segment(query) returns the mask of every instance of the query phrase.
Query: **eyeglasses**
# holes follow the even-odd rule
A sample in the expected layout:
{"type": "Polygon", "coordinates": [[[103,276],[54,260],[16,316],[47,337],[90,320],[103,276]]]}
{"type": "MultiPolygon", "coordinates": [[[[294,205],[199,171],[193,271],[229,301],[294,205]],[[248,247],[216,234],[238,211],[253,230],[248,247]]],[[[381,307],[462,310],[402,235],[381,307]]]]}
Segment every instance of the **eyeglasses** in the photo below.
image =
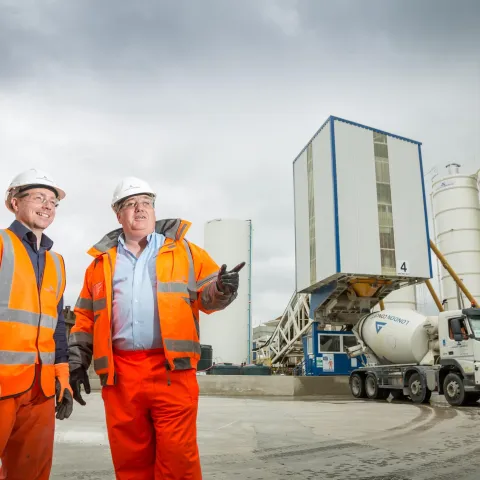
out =
{"type": "Polygon", "coordinates": [[[24,193],[23,195],[19,195],[18,198],[22,198],[29,202],[39,205],[47,204],[51,207],[55,209],[58,208],[59,204],[60,203],[58,199],[51,199],[47,198],[44,194],[40,193],[36,193],[32,194],[28,193],[24,193]]]}
{"type": "Polygon", "coordinates": [[[154,207],[154,201],[151,199],[141,199],[139,200],[129,200],[124,203],[120,206],[120,210],[129,209],[127,210],[137,208],[137,206],[140,206],[146,209],[150,209],[154,207]]]}

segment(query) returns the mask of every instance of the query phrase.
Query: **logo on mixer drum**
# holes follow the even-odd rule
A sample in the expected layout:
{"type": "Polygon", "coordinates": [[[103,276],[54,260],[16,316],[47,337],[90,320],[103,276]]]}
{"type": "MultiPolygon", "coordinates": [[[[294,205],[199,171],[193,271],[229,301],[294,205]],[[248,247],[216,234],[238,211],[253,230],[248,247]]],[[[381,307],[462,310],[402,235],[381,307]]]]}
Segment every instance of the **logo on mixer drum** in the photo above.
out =
{"type": "Polygon", "coordinates": [[[386,324],[386,322],[381,322],[377,321],[376,324],[376,333],[378,334],[381,330],[386,324]]]}

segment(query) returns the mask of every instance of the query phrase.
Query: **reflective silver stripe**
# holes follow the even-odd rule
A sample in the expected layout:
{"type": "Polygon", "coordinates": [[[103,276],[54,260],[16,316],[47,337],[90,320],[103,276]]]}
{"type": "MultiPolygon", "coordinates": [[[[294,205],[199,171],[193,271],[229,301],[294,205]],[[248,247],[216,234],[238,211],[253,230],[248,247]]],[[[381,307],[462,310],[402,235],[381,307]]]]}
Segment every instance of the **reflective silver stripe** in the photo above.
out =
{"type": "Polygon", "coordinates": [[[53,259],[56,271],[57,277],[57,298],[60,296],[62,285],[63,270],[61,266],[61,261],[59,257],[56,253],[52,253],[51,255],[53,259]]]}
{"type": "Polygon", "coordinates": [[[75,308],[87,310],[93,311],[93,300],[90,298],[86,298],[78,297],[75,307],[75,308]]]}
{"type": "Polygon", "coordinates": [[[200,337],[200,328],[198,320],[197,321],[194,317],[194,322],[196,330],[196,332],[199,339],[200,337]]]}
{"type": "Polygon", "coordinates": [[[215,279],[216,280],[218,276],[218,272],[217,272],[208,276],[202,280],[203,281],[198,282],[197,287],[200,288],[204,285],[210,282],[215,279]]]}
{"type": "Polygon", "coordinates": [[[199,343],[194,341],[188,340],[179,340],[165,339],[164,341],[165,347],[169,350],[173,352],[192,352],[196,353],[201,354],[201,348],[199,343]]]}
{"type": "Polygon", "coordinates": [[[70,334],[69,339],[69,343],[88,344],[90,344],[89,345],[93,343],[93,338],[92,334],[84,332],[75,332],[70,334]]]}
{"type": "MultiPolygon", "coordinates": [[[[31,312],[27,312],[22,310],[17,310],[0,308],[0,322],[14,322],[34,326],[38,326],[40,314],[35,314],[31,312]]],[[[0,292],[0,297],[2,294],[0,292]]]]}
{"type": "Polygon", "coordinates": [[[188,271],[188,288],[190,295],[192,299],[196,300],[197,296],[197,286],[195,278],[195,274],[194,265],[192,254],[188,242],[184,239],[185,244],[187,252],[189,264],[188,271]]]}
{"type": "Polygon", "coordinates": [[[107,305],[106,300],[106,298],[101,298],[99,299],[93,300],[93,310],[96,311],[100,310],[105,309],[107,305]]]}
{"type": "Polygon", "coordinates": [[[101,369],[108,368],[108,357],[104,356],[97,359],[94,359],[94,369],[96,370],[101,369]]]}
{"type": "Polygon", "coordinates": [[[0,230],[0,235],[3,241],[3,253],[0,265],[0,321],[18,323],[37,327],[39,324],[43,327],[55,329],[57,322],[57,317],[53,317],[49,315],[29,312],[27,311],[9,308],[10,299],[14,273],[14,249],[12,241],[10,237],[5,230],[0,230]]]}
{"type": "Polygon", "coordinates": [[[183,233],[187,227],[187,224],[183,224],[180,228],[180,229],[177,234],[177,238],[181,238],[183,234],[183,233]]]}
{"type": "Polygon", "coordinates": [[[191,359],[188,357],[185,357],[181,358],[174,358],[173,361],[176,370],[182,370],[191,369],[192,367],[191,363],[191,359]]]}
{"type": "Polygon", "coordinates": [[[188,288],[187,284],[180,282],[157,282],[157,291],[160,293],[188,293],[188,288]]]}
{"type": "MultiPolygon", "coordinates": [[[[5,230],[0,230],[0,235],[3,241],[3,253],[0,265],[0,319],[8,319],[9,304],[14,273],[14,248],[11,239],[5,230]]],[[[36,315],[36,319],[35,326],[38,322],[38,315],[36,315]]],[[[20,322],[31,324],[31,320],[26,322],[20,322]]],[[[24,312],[28,315],[30,313],[24,312]]]]}
{"type": "MultiPolygon", "coordinates": [[[[36,363],[37,352],[24,352],[12,351],[0,350],[0,364],[5,365],[32,365],[36,363]]],[[[55,352],[41,352],[40,357],[42,364],[47,365],[54,365],[55,361],[55,352]]]]}
{"type": "Polygon", "coordinates": [[[42,313],[41,316],[41,321],[40,323],[41,327],[48,328],[55,330],[57,325],[58,319],[58,317],[52,317],[48,315],[42,313]]]}
{"type": "Polygon", "coordinates": [[[36,359],[37,353],[35,352],[22,352],[14,351],[0,350],[0,364],[5,365],[30,365],[34,364],[36,359]]]}
{"type": "Polygon", "coordinates": [[[55,363],[55,352],[41,352],[40,355],[40,357],[42,364],[47,365],[54,365],[55,363]]]}

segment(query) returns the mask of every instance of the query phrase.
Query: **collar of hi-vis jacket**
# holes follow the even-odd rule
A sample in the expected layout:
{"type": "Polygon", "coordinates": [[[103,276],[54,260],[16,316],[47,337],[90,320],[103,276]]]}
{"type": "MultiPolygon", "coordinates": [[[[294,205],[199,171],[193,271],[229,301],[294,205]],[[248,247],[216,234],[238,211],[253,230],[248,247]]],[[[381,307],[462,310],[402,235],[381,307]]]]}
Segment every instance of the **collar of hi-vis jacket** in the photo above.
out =
{"type": "MultiPolygon", "coordinates": [[[[183,239],[191,224],[190,222],[180,219],[164,219],[156,221],[155,228],[155,232],[162,234],[168,239],[175,240],[179,240],[183,239]]],[[[97,243],[86,252],[95,258],[107,252],[118,245],[119,236],[123,233],[123,229],[119,228],[108,233],[97,243]]]]}

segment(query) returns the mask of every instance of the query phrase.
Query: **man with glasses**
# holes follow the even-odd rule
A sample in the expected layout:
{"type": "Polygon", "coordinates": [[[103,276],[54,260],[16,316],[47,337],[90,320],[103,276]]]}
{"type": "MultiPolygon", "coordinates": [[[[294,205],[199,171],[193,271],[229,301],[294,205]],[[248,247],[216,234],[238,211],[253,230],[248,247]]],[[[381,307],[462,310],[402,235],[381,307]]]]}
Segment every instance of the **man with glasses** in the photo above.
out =
{"type": "Polygon", "coordinates": [[[156,220],[154,209],[156,194],[147,182],[128,176],[115,189],[111,205],[122,227],[109,233],[88,252],[95,258],[86,271],[84,284],[75,308],[76,323],[69,337],[71,381],[75,400],[85,406],[80,390],[82,383],[88,395],[90,388],[87,372],[93,356],[94,368],[101,381],[110,446],[117,480],[148,480],[158,478],[198,480],[202,478],[196,436],[196,422],[199,393],[195,369],[200,358],[199,327],[199,312],[211,313],[226,308],[237,296],[239,273],[245,262],[228,272],[225,264],[220,268],[205,251],[184,238],[191,223],[180,219],[156,220]]]}
{"type": "Polygon", "coordinates": [[[43,232],[54,220],[59,201],[65,197],[65,193],[48,174],[32,168],[14,177],[6,192],[5,203],[7,209],[15,215],[15,220],[8,229],[0,230],[0,460],[0,478],[11,480],[47,480],[50,475],[54,442],[55,410],[59,419],[69,418],[73,405],[72,391],[69,384],[68,349],[63,311],[63,295],[65,287],[65,270],[63,258],[51,250],[53,243],[43,232]]]}

